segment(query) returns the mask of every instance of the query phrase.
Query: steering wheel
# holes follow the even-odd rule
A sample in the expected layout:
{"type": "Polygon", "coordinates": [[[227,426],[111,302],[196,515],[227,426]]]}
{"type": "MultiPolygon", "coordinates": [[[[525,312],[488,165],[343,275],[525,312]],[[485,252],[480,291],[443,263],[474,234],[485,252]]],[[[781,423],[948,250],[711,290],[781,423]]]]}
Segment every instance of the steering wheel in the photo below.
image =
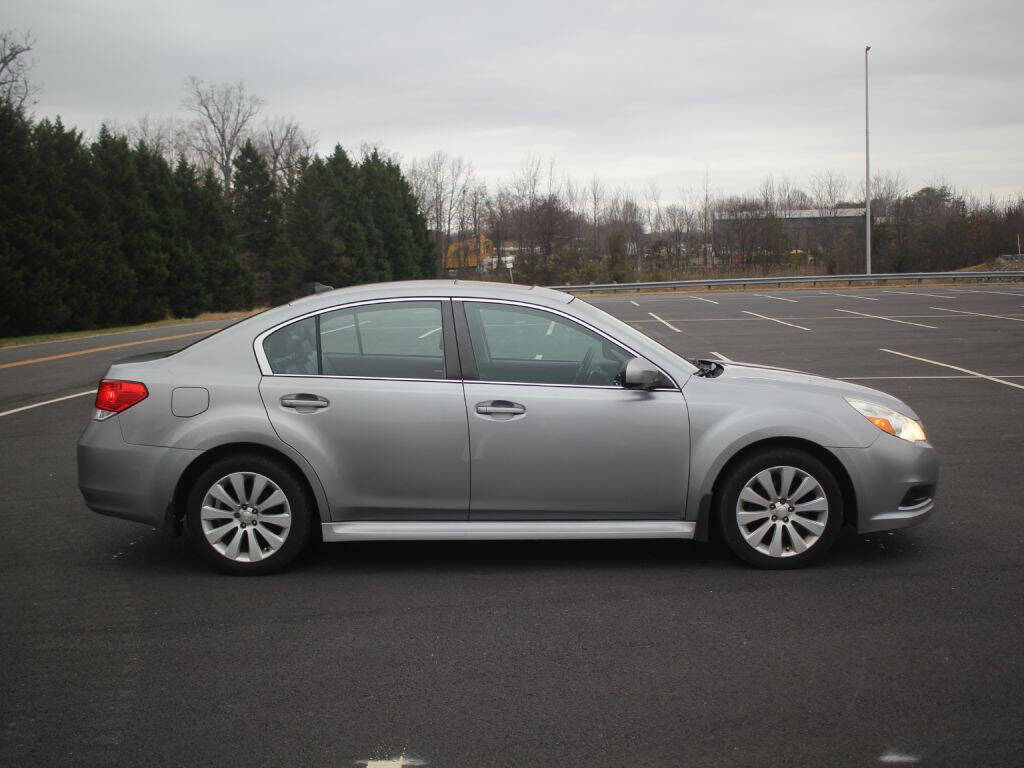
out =
{"type": "Polygon", "coordinates": [[[595,349],[592,345],[588,350],[574,376],[573,382],[577,384],[585,384],[586,380],[589,376],[591,362],[594,356],[595,349]]]}

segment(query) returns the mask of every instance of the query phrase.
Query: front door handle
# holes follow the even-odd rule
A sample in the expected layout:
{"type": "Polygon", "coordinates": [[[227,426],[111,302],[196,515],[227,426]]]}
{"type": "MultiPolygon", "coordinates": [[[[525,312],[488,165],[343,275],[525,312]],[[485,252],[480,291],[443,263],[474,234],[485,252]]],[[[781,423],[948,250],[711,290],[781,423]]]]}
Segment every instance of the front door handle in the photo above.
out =
{"type": "Polygon", "coordinates": [[[314,394],[304,393],[291,394],[281,397],[280,402],[283,407],[299,409],[318,409],[328,407],[329,403],[327,399],[314,394]]]}
{"type": "Polygon", "coordinates": [[[476,412],[485,415],[496,415],[511,416],[524,414],[527,410],[523,405],[503,400],[496,400],[476,404],[476,412]]]}

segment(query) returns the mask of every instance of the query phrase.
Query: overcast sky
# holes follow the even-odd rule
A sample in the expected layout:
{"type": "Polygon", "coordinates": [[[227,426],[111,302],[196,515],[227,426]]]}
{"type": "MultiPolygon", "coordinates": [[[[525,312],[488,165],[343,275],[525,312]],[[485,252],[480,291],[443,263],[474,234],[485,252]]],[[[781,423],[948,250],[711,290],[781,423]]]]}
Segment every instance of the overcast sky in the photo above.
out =
{"type": "Polygon", "coordinates": [[[92,134],[106,117],[128,122],[146,112],[156,115],[179,113],[185,77],[193,74],[207,81],[239,80],[267,101],[265,113],[292,116],[319,137],[319,151],[376,142],[410,160],[439,149],[468,158],[488,180],[513,173],[527,154],[556,158],[559,168],[584,181],[596,172],[610,187],[658,182],[664,200],[677,199],[679,189],[700,187],[706,169],[713,188],[726,193],[751,191],[767,173],[803,184],[815,170],[837,169],[860,186],[864,171],[863,46],[871,44],[872,167],[900,171],[913,188],[941,178],[963,190],[1000,196],[1024,193],[1024,1],[931,0],[874,2],[591,2],[357,2],[90,2],[86,0],[4,0],[3,27],[31,29],[37,39],[33,80],[42,87],[35,115],[56,116],[92,134]]]}

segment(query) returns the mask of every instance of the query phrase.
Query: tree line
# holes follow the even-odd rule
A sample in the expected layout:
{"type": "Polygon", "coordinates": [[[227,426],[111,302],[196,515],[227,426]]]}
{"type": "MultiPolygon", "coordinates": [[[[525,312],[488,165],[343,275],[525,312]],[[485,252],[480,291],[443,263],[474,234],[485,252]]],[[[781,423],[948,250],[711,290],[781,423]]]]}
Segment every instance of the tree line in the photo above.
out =
{"type": "MultiPolygon", "coordinates": [[[[481,235],[494,245],[496,255],[514,255],[516,281],[544,284],[577,284],[741,274],[814,273],[856,273],[864,270],[865,236],[864,193],[837,171],[815,173],[801,185],[787,178],[766,177],[757,189],[745,194],[724,194],[714,187],[708,174],[693,188],[677,189],[670,202],[653,180],[642,190],[609,187],[596,175],[584,183],[558,171],[554,162],[528,156],[511,176],[489,184],[475,173],[471,161],[438,151],[408,164],[407,173],[422,212],[429,224],[441,267],[447,254],[455,256],[455,273],[473,272],[481,235]]],[[[1019,235],[1024,240],[1024,197],[982,200],[938,182],[911,192],[900,173],[882,172],[872,179],[872,224],[873,272],[950,270],[980,264],[1004,254],[1017,253],[1019,235]]],[[[502,263],[482,273],[509,279],[502,263]]]]}
{"type": "Polygon", "coordinates": [[[190,119],[144,117],[132,125],[105,124],[92,141],[57,118],[34,119],[28,112],[32,95],[24,55],[31,50],[31,38],[0,31],[0,336],[123,325],[286,302],[308,291],[314,282],[338,285],[435,276],[434,244],[397,160],[371,147],[353,158],[339,145],[327,156],[316,155],[311,138],[293,121],[278,118],[256,123],[264,102],[248,93],[242,83],[208,85],[193,77],[186,82],[183,106],[190,119]]]}
{"type": "MultiPolygon", "coordinates": [[[[92,139],[58,119],[32,117],[31,35],[0,31],[0,336],[121,325],[285,302],[309,290],[314,281],[334,285],[453,275],[551,285],[725,275],[862,271],[864,248],[863,192],[834,170],[815,174],[804,183],[769,177],[747,195],[722,194],[707,173],[696,187],[676,190],[667,201],[653,180],[641,190],[608,187],[597,175],[582,183],[536,157],[527,157],[511,177],[489,182],[477,176],[470,161],[441,152],[403,164],[383,151],[365,146],[356,158],[337,145],[329,155],[317,154],[315,137],[293,119],[265,115],[265,103],[241,82],[210,84],[192,76],[184,82],[181,115],[141,117],[129,124],[108,121],[92,139]]],[[[1024,228],[1024,198],[983,201],[938,183],[911,192],[899,174],[882,173],[872,181],[874,271],[956,270],[1014,252],[1024,228]]]]}

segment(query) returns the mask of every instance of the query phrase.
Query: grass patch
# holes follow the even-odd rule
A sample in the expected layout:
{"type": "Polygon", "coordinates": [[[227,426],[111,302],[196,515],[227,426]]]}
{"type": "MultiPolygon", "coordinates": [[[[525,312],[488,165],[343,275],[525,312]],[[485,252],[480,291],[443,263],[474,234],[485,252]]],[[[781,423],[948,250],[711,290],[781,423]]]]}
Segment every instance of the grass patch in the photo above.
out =
{"type": "Polygon", "coordinates": [[[265,310],[265,306],[257,309],[239,312],[211,312],[203,313],[193,318],[171,318],[144,324],[97,329],[61,332],[15,337],[0,338],[0,348],[59,341],[81,338],[99,337],[114,334],[155,328],[184,326],[197,323],[224,320],[236,320],[251,316],[265,310]]]}

